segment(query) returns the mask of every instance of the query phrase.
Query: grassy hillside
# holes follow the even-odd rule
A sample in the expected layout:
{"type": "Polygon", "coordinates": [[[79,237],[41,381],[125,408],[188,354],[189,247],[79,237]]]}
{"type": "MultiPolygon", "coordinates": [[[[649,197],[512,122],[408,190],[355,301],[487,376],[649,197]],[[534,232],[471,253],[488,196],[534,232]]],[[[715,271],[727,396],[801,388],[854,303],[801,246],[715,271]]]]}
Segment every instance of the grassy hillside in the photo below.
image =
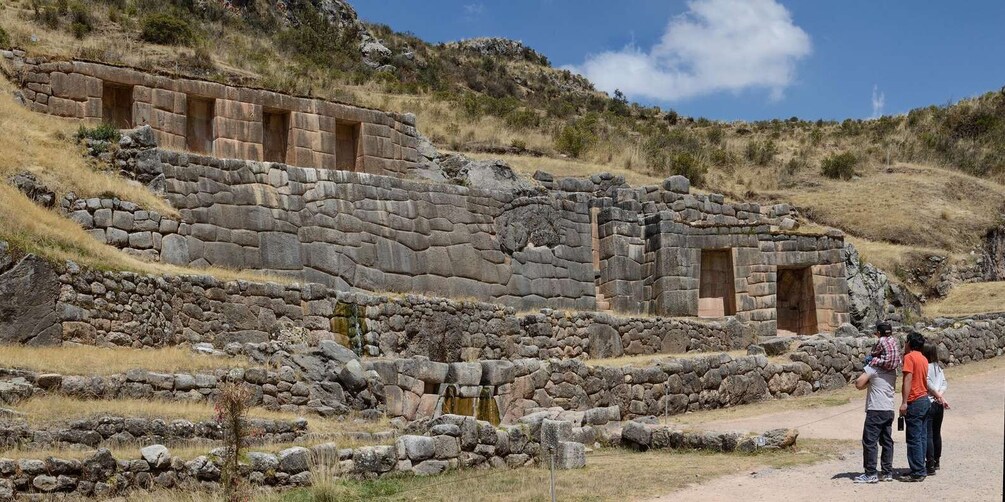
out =
{"type": "MultiPolygon", "coordinates": [[[[952,104],[915,110],[906,115],[873,120],[811,121],[792,118],[750,123],[727,123],[678,116],[674,111],[642,106],[600,93],[582,78],[552,67],[544,56],[521,44],[499,39],[435,45],[387,26],[362,24],[348,6],[335,2],[341,10],[329,17],[314,0],[248,1],[227,9],[218,1],[166,0],[13,0],[0,5],[0,39],[35,54],[86,58],[342,100],[417,115],[420,130],[441,149],[467,152],[470,156],[502,158],[528,176],[538,169],[569,177],[608,171],[622,175],[632,184],[654,184],[670,174],[686,174],[699,189],[722,192],[734,199],[793,202],[809,223],[845,229],[865,258],[894,273],[937,253],[965,263],[987,229],[1002,223],[1005,204],[1005,92],[994,92],[952,104]],[[361,53],[361,43],[379,40],[385,53],[361,53]]],[[[40,149],[71,158],[72,146],[40,144],[40,149]]],[[[130,185],[113,188],[134,199],[156,204],[130,185]]],[[[33,130],[69,133],[74,125],[39,125],[33,130]]],[[[92,194],[112,177],[95,177],[96,186],[71,188],[92,194]]],[[[13,169],[40,162],[17,157],[5,162],[13,169]]],[[[61,186],[46,169],[31,169],[47,175],[46,181],[61,186]]],[[[76,183],[92,183],[88,177],[64,176],[76,183]]],[[[76,159],[63,167],[79,166],[76,159]]]]}

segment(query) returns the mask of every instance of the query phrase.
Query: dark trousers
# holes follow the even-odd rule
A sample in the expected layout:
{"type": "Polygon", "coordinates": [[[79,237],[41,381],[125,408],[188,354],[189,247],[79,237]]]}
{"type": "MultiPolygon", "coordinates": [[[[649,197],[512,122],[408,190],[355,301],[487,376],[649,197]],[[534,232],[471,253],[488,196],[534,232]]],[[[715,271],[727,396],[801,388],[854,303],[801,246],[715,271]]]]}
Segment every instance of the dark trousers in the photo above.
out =
{"type": "Polygon", "coordinates": [[[923,396],[909,403],[906,416],[906,437],[908,461],[911,476],[927,476],[925,461],[925,457],[927,442],[926,419],[931,403],[927,396],[923,396]]]}
{"type": "Polygon", "coordinates": [[[926,467],[932,470],[939,462],[942,451],[942,447],[941,428],[944,416],[944,409],[943,405],[933,402],[926,417],[926,436],[927,440],[926,455],[926,467]]]}
{"type": "Polygon", "coordinates": [[[892,436],[892,426],[894,418],[894,411],[867,410],[866,417],[862,438],[864,469],[866,475],[877,475],[877,459],[878,447],[882,446],[881,467],[883,474],[893,473],[894,442],[892,436]]]}

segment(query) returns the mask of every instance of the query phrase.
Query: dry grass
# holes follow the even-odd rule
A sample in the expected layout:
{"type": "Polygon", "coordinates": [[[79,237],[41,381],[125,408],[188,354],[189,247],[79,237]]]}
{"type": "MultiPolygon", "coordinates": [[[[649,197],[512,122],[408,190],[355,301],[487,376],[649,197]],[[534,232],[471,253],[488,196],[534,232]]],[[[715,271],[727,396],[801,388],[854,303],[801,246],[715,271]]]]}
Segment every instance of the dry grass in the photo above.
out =
{"type": "MultiPolygon", "coordinates": [[[[109,416],[156,418],[167,420],[183,419],[195,422],[215,419],[214,404],[206,402],[173,401],[153,399],[128,399],[88,400],[59,395],[45,395],[18,403],[13,409],[24,414],[29,423],[38,426],[64,424],[74,420],[90,417],[109,416]]],[[[351,414],[343,419],[310,417],[308,430],[314,439],[321,441],[355,432],[375,433],[391,429],[390,421],[386,417],[373,421],[362,420],[351,414]]],[[[251,407],[247,415],[252,418],[281,421],[292,421],[302,416],[298,414],[269,410],[257,407],[251,407]]]]}
{"type": "Polygon", "coordinates": [[[547,172],[558,178],[571,177],[587,177],[596,173],[609,172],[615,175],[624,176],[625,180],[632,186],[659,185],[663,179],[637,171],[620,168],[613,165],[563,158],[522,156],[516,155],[505,155],[470,153],[464,152],[466,156],[477,159],[499,159],[504,161],[512,167],[516,172],[529,177],[539,170],[547,172]]]}
{"type": "MultiPolygon", "coordinates": [[[[11,94],[14,86],[0,77],[0,178],[5,180],[18,172],[30,171],[59,196],[73,190],[79,197],[114,196],[169,215],[175,212],[165,201],[146,189],[114,174],[97,170],[84,159],[82,150],[69,139],[74,133],[77,122],[31,112],[15,102],[11,94]]],[[[56,262],[67,260],[102,269],[126,270],[157,275],[211,275],[223,279],[240,279],[289,283],[290,279],[269,274],[246,272],[217,268],[198,270],[143,261],[96,241],[77,224],[63,217],[55,211],[40,207],[10,185],[0,182],[0,237],[26,252],[34,253],[56,262]]]]}
{"type": "MultiPolygon", "coordinates": [[[[960,253],[952,254],[943,249],[893,244],[886,242],[880,242],[852,236],[847,236],[846,241],[854,245],[859,252],[861,259],[889,273],[894,273],[905,268],[910,267],[918,261],[931,256],[949,256],[953,261],[963,262],[971,258],[968,253],[960,253]]],[[[896,280],[895,276],[890,278],[896,280]]]]}
{"type": "Polygon", "coordinates": [[[925,314],[930,317],[941,316],[953,317],[984,313],[992,313],[1005,312],[1005,282],[989,282],[985,283],[977,283],[961,284],[954,287],[948,296],[940,301],[927,304],[924,310],[925,314]]]}
{"type": "Polygon", "coordinates": [[[619,367],[629,366],[636,367],[642,367],[651,365],[661,361],[667,361],[675,359],[691,359],[709,357],[718,357],[722,354],[726,354],[734,358],[746,356],[746,350],[735,350],[726,352],[699,352],[695,351],[682,353],[666,354],[654,354],[630,356],[625,356],[597,359],[590,359],[583,361],[590,366],[619,367]]]}
{"type": "MultiPolygon", "coordinates": [[[[559,500],[635,500],[668,493],[692,484],[705,482],[717,477],[744,472],[763,466],[782,468],[819,462],[827,459],[850,446],[846,442],[807,440],[791,450],[771,452],[755,455],[662,451],[639,453],[626,450],[601,450],[587,456],[587,465],[584,469],[556,471],[556,493],[559,500]]],[[[541,468],[521,468],[474,472],[469,470],[453,471],[437,477],[389,477],[367,482],[336,481],[324,488],[325,500],[385,500],[466,501],[474,499],[485,501],[536,501],[549,499],[549,470],[541,468]]],[[[319,500],[322,492],[314,493],[311,488],[286,493],[266,495],[261,500],[285,502],[319,500]]]]}
{"type": "Polygon", "coordinates": [[[124,372],[130,369],[141,368],[149,371],[170,373],[181,372],[189,373],[224,368],[254,366],[244,357],[220,358],[197,354],[186,348],[176,347],[148,349],[104,348],[88,346],[33,347],[17,345],[0,345],[0,367],[19,368],[39,372],[56,372],[72,375],[107,375],[124,372]]]}
{"type": "MultiPolygon", "coordinates": [[[[132,399],[86,400],[59,395],[46,395],[20,402],[13,408],[25,415],[28,422],[36,426],[44,426],[67,423],[71,421],[88,417],[109,416],[160,418],[168,421],[178,419],[193,421],[213,420],[215,413],[212,404],[204,402],[171,401],[152,399],[132,399]]],[[[250,408],[249,417],[255,418],[290,421],[298,418],[296,414],[277,412],[259,408],[250,408]]],[[[337,421],[319,420],[318,424],[324,424],[326,428],[328,423],[337,421]]],[[[331,432],[327,430],[314,431],[312,427],[312,432],[331,432]]]]}
{"type": "MultiPolygon", "coordinates": [[[[82,148],[72,142],[72,138],[81,122],[32,112],[16,102],[11,95],[15,88],[7,79],[0,78],[0,177],[6,179],[21,171],[31,171],[44,184],[60,195],[71,191],[82,197],[113,195],[167,215],[176,213],[168,203],[145,188],[130,182],[114,173],[97,171],[85,160],[82,148]]],[[[2,194],[2,199],[7,199],[7,194],[2,194]]]]}
{"type": "Polygon", "coordinates": [[[915,251],[921,248],[937,249],[952,253],[968,252],[986,230],[999,222],[999,209],[1005,206],[1005,186],[945,169],[904,164],[899,164],[889,174],[883,169],[862,169],[864,177],[851,181],[837,181],[820,178],[812,183],[773,193],[774,198],[791,201],[814,221],[843,229],[851,235],[875,241],[903,245],[906,251],[915,251]]]}

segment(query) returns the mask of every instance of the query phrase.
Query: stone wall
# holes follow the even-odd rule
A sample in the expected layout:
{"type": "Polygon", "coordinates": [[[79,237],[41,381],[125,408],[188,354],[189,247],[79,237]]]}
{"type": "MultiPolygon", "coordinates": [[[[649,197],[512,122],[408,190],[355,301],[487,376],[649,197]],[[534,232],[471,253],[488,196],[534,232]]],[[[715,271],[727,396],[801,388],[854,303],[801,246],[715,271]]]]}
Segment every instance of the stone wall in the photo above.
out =
{"type": "MultiPolygon", "coordinates": [[[[416,295],[386,296],[338,291],[316,284],[308,285],[222,281],[206,276],[156,277],[124,272],[102,272],[71,266],[60,273],[49,310],[62,336],[55,340],[85,344],[148,347],[209,343],[221,348],[230,343],[260,343],[280,339],[291,331],[299,331],[303,340],[332,339],[361,355],[399,357],[419,355],[446,362],[486,359],[605,357],[691,351],[714,351],[744,348],[754,339],[750,328],[734,320],[727,321],[646,317],[625,317],[602,313],[547,310],[519,315],[515,309],[484,303],[430,298],[416,295]]],[[[33,261],[41,270],[57,276],[44,262],[33,261]]]]}
{"type": "MultiPolygon", "coordinates": [[[[139,417],[103,416],[95,418],[80,418],[64,426],[52,426],[42,429],[33,427],[26,422],[17,422],[0,425],[0,448],[39,449],[64,448],[80,448],[118,445],[139,442],[146,444],[208,444],[223,440],[223,429],[217,421],[209,420],[196,422],[180,419],[173,420],[151,419],[139,417]]],[[[254,433],[248,441],[251,445],[271,442],[286,443],[303,440],[307,437],[307,420],[302,420],[290,422],[260,419],[248,419],[248,425],[254,433]]]]}
{"type": "MultiPolygon", "coordinates": [[[[305,486],[311,483],[311,461],[326,463],[341,476],[369,479],[391,474],[432,475],[455,469],[480,467],[513,468],[535,464],[542,453],[542,441],[556,440],[559,465],[568,468],[582,467],[585,463],[585,450],[582,444],[572,442],[540,425],[533,429],[523,426],[500,428],[462,416],[444,415],[429,423],[423,435],[404,435],[393,445],[339,449],[336,444],[327,443],[309,448],[291,447],[276,454],[257,451],[246,452],[248,470],[244,473],[252,484],[262,486],[305,486]]],[[[214,487],[221,479],[222,449],[188,460],[172,456],[169,449],[160,444],[140,449],[135,458],[114,458],[108,449],[99,449],[85,460],[65,460],[56,458],[15,460],[0,458],[0,499],[8,500],[18,496],[64,496],[105,498],[135,489],[168,488],[207,484],[214,487]]]]}
{"type": "MultiPolygon", "coordinates": [[[[593,366],[579,359],[557,360],[522,359],[511,361],[487,361],[443,364],[420,358],[365,362],[379,374],[385,385],[388,414],[410,418],[434,415],[446,406],[449,395],[471,400],[469,406],[481,414],[494,408],[503,422],[512,422],[529,413],[555,407],[565,410],[584,411],[599,407],[616,407],[622,415],[617,419],[728,407],[769,399],[804,395],[845,386],[861,373],[863,361],[876,341],[869,336],[849,337],[814,336],[801,339],[795,349],[784,358],[769,358],[764,355],[731,356],[726,354],[679,358],[669,357],[641,366],[593,366]],[[491,400],[491,407],[478,402],[491,400]]],[[[1005,315],[995,315],[962,320],[938,320],[934,326],[922,330],[924,335],[938,344],[941,359],[947,364],[959,364],[1000,356],[1005,352],[1005,315]]]]}
{"type": "Polygon", "coordinates": [[[732,288],[723,302],[733,307],[736,319],[756,325],[759,335],[773,335],[789,313],[777,311],[793,302],[807,305],[794,326],[784,321],[781,328],[801,334],[831,332],[850,319],[842,249],[844,236],[836,230],[822,236],[789,232],[797,225],[787,204],[762,208],[756,204],[734,204],[725,202],[721,195],[691,195],[686,178],[677,176],[667,179],[662,189],[646,187],[636,189],[616,188],[610,205],[598,211],[599,292],[616,311],[669,315],[696,315],[700,314],[703,251],[727,252],[732,272],[732,288]],[[783,269],[807,270],[810,291],[795,298],[779,298],[778,282],[783,269]]]}
{"type": "Polygon", "coordinates": [[[161,146],[177,150],[190,150],[193,130],[189,104],[195,99],[209,102],[209,122],[204,140],[209,142],[209,153],[216,157],[264,160],[265,113],[285,113],[286,132],[284,161],[294,165],[331,169],[341,168],[376,174],[402,175],[414,167],[418,158],[414,115],[403,115],[318,99],[293,96],[261,89],[231,86],[185,77],[152,74],[138,69],[85,61],[59,61],[36,57],[26,57],[22,50],[5,51],[0,54],[13,68],[24,98],[35,111],[66,117],[111,122],[116,118],[109,116],[108,90],[112,87],[122,89],[128,97],[128,124],[114,124],[121,128],[151,125],[161,146]],[[355,127],[356,147],[351,159],[336,159],[337,127],[355,127]]]}

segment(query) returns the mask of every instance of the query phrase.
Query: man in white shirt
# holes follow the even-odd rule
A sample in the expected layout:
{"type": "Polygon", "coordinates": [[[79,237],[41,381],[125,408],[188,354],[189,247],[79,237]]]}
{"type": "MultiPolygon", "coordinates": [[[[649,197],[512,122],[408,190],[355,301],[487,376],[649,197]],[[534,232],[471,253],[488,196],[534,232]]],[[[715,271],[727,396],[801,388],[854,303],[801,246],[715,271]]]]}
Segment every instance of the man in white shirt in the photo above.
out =
{"type": "Polygon", "coordinates": [[[855,380],[855,387],[860,390],[867,389],[866,406],[866,418],[862,437],[864,468],[865,472],[853,480],[857,483],[875,483],[881,481],[893,481],[893,468],[894,444],[892,434],[892,427],[895,415],[895,397],[896,372],[865,365],[864,373],[855,380]],[[877,454],[878,446],[882,446],[881,465],[881,473],[877,473],[877,454]]]}

